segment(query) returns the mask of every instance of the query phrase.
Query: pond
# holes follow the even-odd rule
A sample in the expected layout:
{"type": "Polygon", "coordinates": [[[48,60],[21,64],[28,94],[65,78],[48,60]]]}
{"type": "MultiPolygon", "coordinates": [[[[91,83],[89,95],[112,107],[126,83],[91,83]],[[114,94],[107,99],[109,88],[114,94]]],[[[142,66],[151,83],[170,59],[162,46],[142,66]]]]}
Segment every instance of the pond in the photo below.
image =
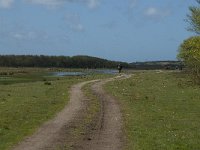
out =
{"type": "Polygon", "coordinates": [[[87,70],[83,72],[54,72],[50,74],[53,76],[61,77],[64,76],[83,76],[95,73],[100,74],[117,74],[118,72],[117,70],[107,69],[100,69],[96,70],[96,69],[94,70],[87,70]]]}
{"type": "Polygon", "coordinates": [[[80,76],[87,75],[87,73],[85,72],[55,72],[50,75],[55,76],[61,77],[64,76],[80,76]]]}
{"type": "Polygon", "coordinates": [[[111,69],[100,69],[98,70],[93,70],[93,73],[108,74],[117,74],[119,72],[117,70],[111,69]]]}

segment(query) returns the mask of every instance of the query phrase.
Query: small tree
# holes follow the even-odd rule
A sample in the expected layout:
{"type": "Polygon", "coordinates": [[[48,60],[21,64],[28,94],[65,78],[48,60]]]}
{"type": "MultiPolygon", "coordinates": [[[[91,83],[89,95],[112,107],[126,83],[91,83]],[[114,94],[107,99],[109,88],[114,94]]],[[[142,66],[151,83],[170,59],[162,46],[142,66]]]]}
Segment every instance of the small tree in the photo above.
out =
{"type": "Polygon", "coordinates": [[[192,37],[186,40],[180,45],[179,50],[178,58],[183,61],[188,68],[191,72],[195,80],[196,81],[200,82],[200,36],[194,36],[196,37],[192,37]]]}
{"type": "Polygon", "coordinates": [[[200,34],[200,0],[196,0],[198,4],[198,6],[193,6],[189,7],[190,13],[190,14],[186,16],[188,17],[187,20],[189,22],[190,26],[188,29],[190,31],[192,31],[196,33],[196,34],[200,34]]]}

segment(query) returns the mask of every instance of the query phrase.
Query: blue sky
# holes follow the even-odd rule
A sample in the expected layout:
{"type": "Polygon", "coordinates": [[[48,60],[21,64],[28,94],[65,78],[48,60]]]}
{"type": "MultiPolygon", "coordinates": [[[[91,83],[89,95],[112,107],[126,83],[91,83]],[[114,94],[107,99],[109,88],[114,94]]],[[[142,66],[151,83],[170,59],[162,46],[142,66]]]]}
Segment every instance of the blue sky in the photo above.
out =
{"type": "Polygon", "coordinates": [[[112,60],[116,60],[130,62],[139,61],[162,60],[175,60],[178,47],[183,40],[194,35],[186,30],[188,25],[184,20],[188,12],[188,7],[192,5],[196,5],[195,0],[109,0],[0,0],[0,54],[12,54],[63,55],[69,56],[78,55],[88,55],[95,56],[112,60]]]}

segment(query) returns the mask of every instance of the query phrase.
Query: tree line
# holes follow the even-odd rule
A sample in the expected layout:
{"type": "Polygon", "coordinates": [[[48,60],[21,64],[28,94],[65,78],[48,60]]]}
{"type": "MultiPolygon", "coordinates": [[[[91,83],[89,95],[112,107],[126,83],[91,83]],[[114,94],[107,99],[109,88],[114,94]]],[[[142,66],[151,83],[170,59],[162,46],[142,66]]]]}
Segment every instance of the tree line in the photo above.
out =
{"type": "Polygon", "coordinates": [[[34,55],[0,55],[0,66],[3,67],[50,67],[69,68],[112,68],[116,68],[119,63],[124,67],[127,68],[131,67],[130,66],[128,63],[124,62],[112,61],[95,57],[87,56],[75,56],[71,57],[67,56],[54,56],[34,55]]]}
{"type": "Polygon", "coordinates": [[[165,69],[169,69],[173,70],[178,68],[183,65],[178,61],[162,61],[142,62],[137,62],[129,63],[116,61],[112,61],[96,57],[86,56],[75,56],[71,57],[67,56],[55,56],[35,55],[0,55],[0,67],[45,67],[66,68],[86,68],[90,69],[101,68],[117,68],[117,67],[120,63],[121,65],[124,69],[147,70],[165,69]]]}

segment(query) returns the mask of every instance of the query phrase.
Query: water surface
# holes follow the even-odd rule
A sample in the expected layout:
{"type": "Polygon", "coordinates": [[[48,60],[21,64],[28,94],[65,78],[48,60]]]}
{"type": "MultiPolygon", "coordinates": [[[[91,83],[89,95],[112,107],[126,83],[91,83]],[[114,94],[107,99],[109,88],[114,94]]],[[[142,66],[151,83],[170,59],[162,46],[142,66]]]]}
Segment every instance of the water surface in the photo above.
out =
{"type": "Polygon", "coordinates": [[[60,77],[65,76],[83,76],[95,73],[100,74],[117,74],[118,72],[117,70],[111,69],[96,69],[92,70],[88,70],[81,72],[55,72],[51,73],[52,76],[56,76],[60,77]]]}

